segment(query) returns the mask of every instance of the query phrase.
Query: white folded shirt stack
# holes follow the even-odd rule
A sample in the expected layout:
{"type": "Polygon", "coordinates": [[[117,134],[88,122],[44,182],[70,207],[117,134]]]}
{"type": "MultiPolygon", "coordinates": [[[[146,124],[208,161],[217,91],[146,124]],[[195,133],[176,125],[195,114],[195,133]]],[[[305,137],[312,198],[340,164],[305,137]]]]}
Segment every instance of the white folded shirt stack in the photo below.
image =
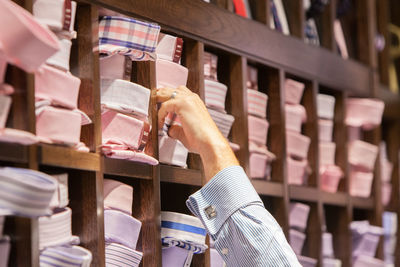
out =
{"type": "Polygon", "coordinates": [[[384,241],[383,245],[384,251],[384,259],[385,263],[389,266],[395,266],[395,254],[397,237],[398,225],[398,217],[396,213],[394,212],[384,212],[383,215],[383,219],[382,219],[384,231],[384,241]]]}

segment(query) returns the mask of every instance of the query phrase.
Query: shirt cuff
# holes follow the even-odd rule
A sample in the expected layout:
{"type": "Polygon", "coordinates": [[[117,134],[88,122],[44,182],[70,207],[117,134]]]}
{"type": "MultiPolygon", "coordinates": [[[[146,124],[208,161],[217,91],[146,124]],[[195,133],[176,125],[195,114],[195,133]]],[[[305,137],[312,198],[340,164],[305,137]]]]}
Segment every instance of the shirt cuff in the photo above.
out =
{"type": "Polygon", "coordinates": [[[225,222],[233,213],[239,209],[252,204],[263,206],[263,203],[248,178],[242,167],[238,166],[231,166],[222,170],[218,173],[203,187],[198,191],[190,196],[186,203],[186,204],[193,214],[197,216],[202,222],[213,239],[216,239],[216,234],[225,222]]]}

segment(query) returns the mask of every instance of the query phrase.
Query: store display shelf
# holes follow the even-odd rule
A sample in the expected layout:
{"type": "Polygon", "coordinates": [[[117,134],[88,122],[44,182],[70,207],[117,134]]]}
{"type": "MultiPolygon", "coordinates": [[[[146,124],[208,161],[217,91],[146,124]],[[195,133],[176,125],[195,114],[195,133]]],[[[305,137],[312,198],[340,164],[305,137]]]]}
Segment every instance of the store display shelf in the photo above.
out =
{"type": "Polygon", "coordinates": [[[127,177],[146,179],[152,179],[153,166],[150,165],[121,159],[115,159],[103,157],[103,166],[104,174],[109,175],[113,175],[127,177]]]}
{"type": "Polygon", "coordinates": [[[252,179],[251,181],[258,194],[268,196],[278,197],[282,197],[283,195],[283,184],[275,182],[268,181],[262,180],[258,180],[252,179]]]}
{"type": "Polygon", "coordinates": [[[400,103],[400,95],[393,92],[387,87],[386,86],[381,84],[379,88],[377,93],[377,97],[385,102],[385,108],[383,116],[387,119],[396,119],[400,117],[400,107],[399,109],[400,103]]]}
{"type": "Polygon", "coordinates": [[[305,44],[302,40],[282,34],[270,29],[265,25],[255,21],[243,18],[226,10],[201,1],[183,0],[169,1],[167,10],[158,0],[144,1],[136,0],[128,1],[106,0],[79,0],[105,7],[129,16],[139,17],[159,23],[165,30],[171,31],[183,36],[204,42],[205,44],[221,48],[228,51],[233,52],[275,67],[282,66],[303,74],[311,78],[317,78],[323,85],[350,91],[354,94],[362,96],[368,95],[370,71],[368,67],[353,60],[345,60],[326,49],[305,44]],[[188,13],[191,13],[190,19],[185,19],[188,13]]]}
{"type": "Polygon", "coordinates": [[[346,193],[342,192],[331,193],[322,191],[321,190],[320,194],[323,203],[328,205],[337,206],[347,206],[348,202],[348,196],[346,193]]]}
{"type": "Polygon", "coordinates": [[[15,163],[28,163],[29,159],[29,146],[21,145],[20,144],[10,143],[0,142],[0,161],[10,162],[15,163]]]}
{"type": "Polygon", "coordinates": [[[162,182],[166,182],[184,184],[198,186],[202,186],[202,173],[200,170],[190,169],[186,169],[184,168],[161,164],[160,167],[160,181],[162,182]]]}
{"type": "Polygon", "coordinates": [[[93,153],[89,153],[76,151],[70,148],[58,146],[43,144],[39,146],[38,153],[38,160],[39,164],[44,165],[66,168],[83,170],[90,171],[100,171],[100,158],[99,154],[93,153]]]}
{"type": "Polygon", "coordinates": [[[365,209],[370,210],[374,209],[374,198],[372,197],[368,198],[356,197],[351,197],[351,201],[353,206],[353,208],[361,209],[365,209]]]}
{"type": "Polygon", "coordinates": [[[318,189],[314,187],[302,186],[293,185],[289,185],[289,198],[294,200],[298,200],[312,202],[318,202],[319,198],[319,191],[318,189]]]}

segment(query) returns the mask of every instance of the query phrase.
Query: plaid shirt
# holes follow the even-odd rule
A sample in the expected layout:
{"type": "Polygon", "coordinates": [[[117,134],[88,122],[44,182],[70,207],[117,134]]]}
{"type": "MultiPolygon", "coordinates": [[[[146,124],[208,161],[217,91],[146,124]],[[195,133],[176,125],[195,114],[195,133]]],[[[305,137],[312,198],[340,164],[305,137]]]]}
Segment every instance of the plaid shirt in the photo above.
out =
{"type": "Polygon", "coordinates": [[[134,60],[151,60],[156,58],[155,50],[157,45],[158,37],[160,30],[160,26],[156,24],[144,22],[129,18],[112,16],[104,16],[99,23],[99,52],[104,55],[111,56],[109,55],[120,54],[130,56],[134,60]]]}

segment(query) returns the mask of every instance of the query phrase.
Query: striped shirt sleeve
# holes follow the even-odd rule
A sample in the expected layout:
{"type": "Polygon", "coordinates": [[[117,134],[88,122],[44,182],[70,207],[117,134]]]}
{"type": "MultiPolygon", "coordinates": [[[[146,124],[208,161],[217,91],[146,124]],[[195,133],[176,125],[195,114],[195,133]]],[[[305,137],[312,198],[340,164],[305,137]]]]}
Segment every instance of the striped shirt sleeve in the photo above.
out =
{"type": "Polygon", "coordinates": [[[261,200],[244,171],[240,166],[232,166],[224,169],[217,174],[201,189],[189,197],[186,203],[191,212],[201,220],[211,237],[215,242],[215,247],[228,266],[243,267],[272,266],[276,267],[283,266],[301,266],[286,239],[281,228],[274,218],[265,208],[261,200]]]}

